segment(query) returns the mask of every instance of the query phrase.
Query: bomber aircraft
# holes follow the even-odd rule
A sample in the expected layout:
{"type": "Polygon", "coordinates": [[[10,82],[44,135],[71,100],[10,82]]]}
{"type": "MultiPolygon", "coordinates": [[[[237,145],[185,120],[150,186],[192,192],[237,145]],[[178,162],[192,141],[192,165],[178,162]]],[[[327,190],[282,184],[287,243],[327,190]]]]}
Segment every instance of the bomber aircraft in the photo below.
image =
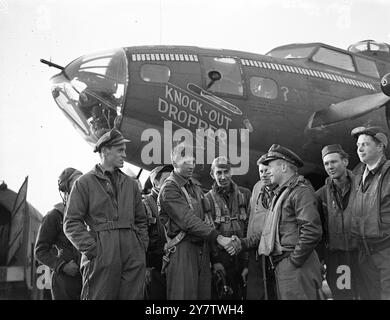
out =
{"type": "Polygon", "coordinates": [[[291,44],[278,47],[263,55],[223,49],[210,49],[188,46],[141,46],[120,48],[100,53],[81,56],[64,67],[42,59],[41,62],[60,69],[60,73],[52,77],[52,94],[57,104],[85,140],[93,145],[103,132],[114,127],[118,128],[130,142],[127,149],[127,161],[141,168],[150,170],[157,165],[170,162],[169,156],[175,135],[179,130],[192,133],[200,147],[199,152],[204,164],[198,168],[195,176],[206,186],[210,184],[209,166],[214,155],[224,150],[230,158],[238,175],[234,178],[240,185],[251,186],[258,180],[256,160],[274,143],[288,147],[301,156],[305,163],[301,171],[317,188],[325,176],[321,158],[321,150],[324,145],[338,143],[351,155],[352,167],[358,163],[355,142],[350,135],[351,129],[361,125],[378,125],[390,130],[390,45],[370,40],[365,40],[350,46],[347,50],[320,43],[291,44]]]}

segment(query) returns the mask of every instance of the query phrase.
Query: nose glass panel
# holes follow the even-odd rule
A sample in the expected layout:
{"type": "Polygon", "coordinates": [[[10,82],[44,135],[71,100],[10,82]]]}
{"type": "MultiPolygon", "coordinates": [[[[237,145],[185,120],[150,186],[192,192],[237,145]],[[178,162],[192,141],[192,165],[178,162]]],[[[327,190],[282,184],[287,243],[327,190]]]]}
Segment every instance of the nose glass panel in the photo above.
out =
{"type": "Polygon", "coordinates": [[[70,63],[62,72],[52,78],[52,94],[57,104],[79,130],[83,135],[97,138],[104,132],[114,127],[120,120],[123,108],[128,79],[127,78],[127,60],[123,49],[117,49],[96,54],[83,56],[70,63]]]}

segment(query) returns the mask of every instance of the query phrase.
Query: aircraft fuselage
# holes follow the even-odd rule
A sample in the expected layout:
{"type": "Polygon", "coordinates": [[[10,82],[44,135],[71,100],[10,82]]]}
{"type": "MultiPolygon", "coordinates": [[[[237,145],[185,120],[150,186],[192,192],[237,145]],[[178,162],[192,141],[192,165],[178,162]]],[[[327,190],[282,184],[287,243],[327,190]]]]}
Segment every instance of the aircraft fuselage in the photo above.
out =
{"type": "MultiPolygon", "coordinates": [[[[305,163],[302,173],[314,177],[324,175],[321,157],[321,148],[327,144],[340,143],[351,156],[352,166],[357,164],[355,141],[350,136],[351,129],[359,125],[370,123],[389,129],[389,108],[381,108],[363,116],[346,120],[318,130],[308,130],[308,123],[313,113],[345,100],[364,95],[381,92],[379,75],[359,73],[353,58],[360,55],[318,43],[311,44],[312,52],[305,58],[287,59],[238,51],[177,46],[125,47],[110,55],[120,61],[114,65],[111,58],[104,74],[92,69],[98,58],[85,56],[74,61],[57,76],[53,77],[53,94],[58,104],[59,99],[56,95],[65,96],[68,105],[61,108],[87,141],[96,143],[99,129],[113,127],[116,114],[122,114],[120,129],[126,138],[132,141],[128,146],[127,159],[130,163],[149,170],[159,164],[168,162],[172,136],[167,137],[167,127],[171,126],[172,130],[186,129],[195,134],[197,129],[225,130],[227,135],[222,137],[230,148],[232,143],[244,145],[240,132],[246,128],[249,133],[249,172],[235,178],[241,185],[252,186],[258,179],[256,160],[274,143],[288,147],[301,156],[305,163]],[[355,70],[347,70],[318,61],[319,50],[339,52],[350,56],[355,70]],[[157,130],[161,136],[161,154],[150,157],[145,162],[145,148],[151,141],[151,136],[147,140],[149,130],[157,130]],[[73,87],[72,79],[85,84],[77,88],[75,98],[69,99],[72,94],[63,83],[69,80],[73,87]],[[217,70],[221,78],[213,82],[208,74],[217,70]],[[237,134],[236,140],[228,133],[235,130],[237,134]],[[77,115],[71,115],[68,108],[73,108],[77,115]],[[96,112],[106,120],[101,121],[96,112]],[[148,163],[152,157],[155,163],[148,163]]],[[[210,183],[209,164],[198,168],[197,177],[204,183],[210,183]]]]}

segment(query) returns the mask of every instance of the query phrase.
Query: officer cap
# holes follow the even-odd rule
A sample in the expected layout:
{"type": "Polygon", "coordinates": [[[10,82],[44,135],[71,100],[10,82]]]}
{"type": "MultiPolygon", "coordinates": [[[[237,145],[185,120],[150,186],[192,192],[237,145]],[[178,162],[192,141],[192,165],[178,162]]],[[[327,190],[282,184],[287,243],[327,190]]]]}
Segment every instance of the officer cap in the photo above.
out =
{"type": "Polygon", "coordinates": [[[367,127],[361,126],[362,127],[357,127],[352,130],[351,134],[354,138],[358,138],[361,134],[364,134],[369,135],[375,138],[379,141],[383,143],[385,147],[386,148],[388,144],[388,140],[384,130],[380,127],[376,126],[367,127]]]}
{"type": "Polygon", "coordinates": [[[344,157],[344,158],[348,158],[348,154],[343,150],[340,144],[331,144],[333,145],[328,145],[323,148],[321,152],[322,152],[322,158],[323,158],[328,154],[334,153],[338,153],[344,157]]]}
{"type": "Polygon", "coordinates": [[[265,159],[267,155],[268,154],[264,154],[257,160],[257,164],[259,167],[260,164],[264,164],[265,165],[263,162],[265,159]]]}
{"type": "Polygon", "coordinates": [[[119,145],[128,142],[130,142],[130,140],[125,139],[121,133],[117,130],[116,129],[112,129],[101,136],[97,142],[94,149],[94,152],[100,152],[102,147],[104,146],[108,146],[109,147],[119,145]]]}
{"type": "Polygon", "coordinates": [[[212,163],[211,167],[211,171],[213,171],[215,167],[227,169],[231,170],[231,164],[230,160],[226,157],[225,156],[221,156],[216,158],[215,158],[212,163]]]}
{"type": "Polygon", "coordinates": [[[258,160],[258,165],[259,163],[267,165],[270,161],[278,159],[281,159],[286,161],[294,165],[299,168],[303,166],[303,162],[299,156],[289,149],[285,147],[281,146],[277,144],[273,144],[265,155],[258,160]]]}
{"type": "Polygon", "coordinates": [[[156,183],[156,181],[160,178],[162,173],[165,172],[169,172],[173,171],[174,168],[173,167],[171,164],[167,164],[169,165],[159,166],[155,167],[151,172],[149,177],[153,187],[155,187],[156,183]]]}

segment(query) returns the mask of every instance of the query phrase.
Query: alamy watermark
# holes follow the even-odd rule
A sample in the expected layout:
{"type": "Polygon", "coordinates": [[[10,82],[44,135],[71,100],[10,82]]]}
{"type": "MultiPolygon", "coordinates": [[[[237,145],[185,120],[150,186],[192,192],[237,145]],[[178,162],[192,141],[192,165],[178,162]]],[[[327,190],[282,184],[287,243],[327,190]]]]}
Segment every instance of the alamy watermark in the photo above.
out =
{"type": "Polygon", "coordinates": [[[347,265],[339,265],[337,268],[336,273],[341,275],[337,277],[337,280],[336,285],[339,290],[350,290],[351,288],[351,271],[349,266],[347,265]]]}
{"type": "Polygon", "coordinates": [[[232,165],[232,172],[236,175],[243,175],[247,173],[249,168],[249,129],[227,129],[220,128],[216,130],[200,128],[195,130],[195,134],[187,129],[182,128],[174,131],[171,121],[164,121],[163,133],[153,128],[145,129],[141,136],[141,141],[148,142],[143,148],[141,154],[141,160],[146,165],[154,164],[158,165],[171,163],[171,151],[175,143],[182,143],[186,145],[186,155],[194,155],[196,164],[211,164],[215,157],[222,156],[228,157],[232,165]]]}

